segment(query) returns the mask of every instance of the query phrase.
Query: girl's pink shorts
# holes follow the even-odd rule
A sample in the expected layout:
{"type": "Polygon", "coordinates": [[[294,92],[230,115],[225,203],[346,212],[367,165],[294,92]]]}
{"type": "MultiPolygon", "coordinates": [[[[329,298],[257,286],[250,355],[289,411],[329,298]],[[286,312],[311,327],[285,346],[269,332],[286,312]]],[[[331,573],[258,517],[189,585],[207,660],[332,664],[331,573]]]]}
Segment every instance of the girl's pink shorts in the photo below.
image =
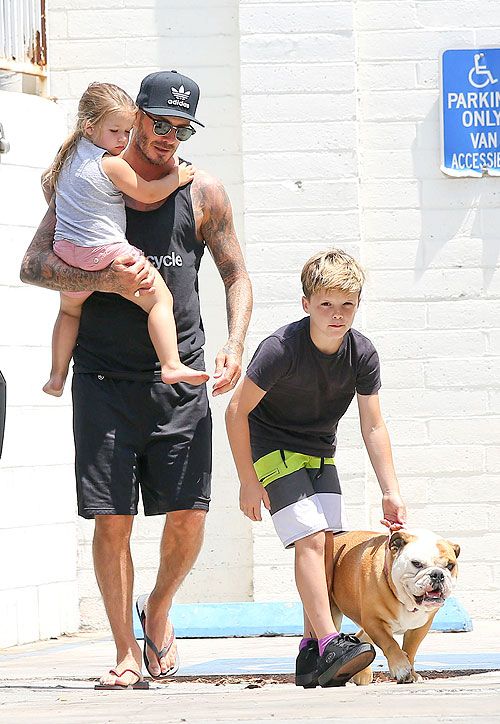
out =
{"type": "MultiPolygon", "coordinates": [[[[133,255],[135,260],[144,254],[126,241],[122,241],[97,247],[89,247],[79,246],[67,240],[58,240],[54,242],[53,248],[56,255],[69,265],[75,267],[88,271],[96,271],[101,270],[107,267],[118,257],[126,255],[133,255]]],[[[87,298],[93,292],[87,291],[79,292],[63,292],[66,296],[83,299],[87,298]]]]}

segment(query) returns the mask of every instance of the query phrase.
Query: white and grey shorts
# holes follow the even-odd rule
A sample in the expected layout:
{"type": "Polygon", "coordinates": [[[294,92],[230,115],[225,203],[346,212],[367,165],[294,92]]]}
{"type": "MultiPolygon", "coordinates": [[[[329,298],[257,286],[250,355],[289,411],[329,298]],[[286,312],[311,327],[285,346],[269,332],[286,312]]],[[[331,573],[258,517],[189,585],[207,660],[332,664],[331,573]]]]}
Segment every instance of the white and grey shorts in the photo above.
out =
{"type": "Polygon", "coordinates": [[[276,450],[257,459],[253,464],[259,480],[269,495],[272,519],[277,533],[285,547],[291,547],[296,541],[323,530],[337,532],[348,530],[347,519],[334,458],[330,457],[323,458],[286,450],[276,450]]]}

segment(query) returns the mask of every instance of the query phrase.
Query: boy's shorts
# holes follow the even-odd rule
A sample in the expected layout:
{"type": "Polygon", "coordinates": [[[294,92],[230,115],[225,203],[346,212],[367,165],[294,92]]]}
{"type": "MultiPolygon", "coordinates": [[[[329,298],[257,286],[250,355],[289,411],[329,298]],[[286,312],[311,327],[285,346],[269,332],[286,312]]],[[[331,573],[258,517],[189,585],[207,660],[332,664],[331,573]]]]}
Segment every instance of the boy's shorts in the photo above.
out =
{"type": "Polygon", "coordinates": [[[291,547],[296,541],[323,530],[337,532],[348,530],[348,525],[340,485],[333,457],[323,458],[285,450],[275,450],[254,461],[254,468],[260,481],[269,495],[272,519],[277,533],[286,548],[291,547]]]}
{"type": "MultiPolygon", "coordinates": [[[[125,240],[100,246],[96,246],[86,247],[77,245],[70,241],[66,240],[55,240],[53,247],[54,253],[66,263],[71,266],[88,271],[99,271],[109,266],[118,257],[127,255],[131,255],[137,260],[144,253],[125,240]]],[[[93,292],[81,291],[76,292],[64,292],[63,295],[73,298],[84,300],[90,296],[93,292]]]]}

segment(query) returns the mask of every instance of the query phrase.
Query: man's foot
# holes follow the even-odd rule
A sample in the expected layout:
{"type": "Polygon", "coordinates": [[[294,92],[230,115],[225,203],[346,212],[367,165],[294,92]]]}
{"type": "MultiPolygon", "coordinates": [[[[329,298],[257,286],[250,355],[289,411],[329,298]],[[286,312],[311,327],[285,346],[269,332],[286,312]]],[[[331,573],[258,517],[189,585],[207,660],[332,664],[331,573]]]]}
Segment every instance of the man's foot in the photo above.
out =
{"type": "Polygon", "coordinates": [[[119,672],[114,669],[111,669],[108,674],[115,678],[108,683],[106,678],[106,683],[101,683],[101,681],[93,687],[98,690],[111,690],[138,689],[142,690],[149,689],[149,683],[144,680],[141,672],[135,670],[129,669],[119,672]],[[130,673],[136,678],[129,684],[125,684],[119,683],[123,676],[130,673]]]}
{"type": "Polygon", "coordinates": [[[295,682],[296,686],[302,686],[305,688],[315,688],[318,684],[318,660],[319,654],[318,641],[314,639],[310,639],[308,643],[300,650],[296,660],[296,667],[295,682]]]}
{"type": "Polygon", "coordinates": [[[355,635],[340,634],[328,643],[318,661],[318,682],[321,687],[343,686],[354,675],[369,666],[375,657],[375,650],[371,644],[361,642],[355,635]]]}
{"type": "Polygon", "coordinates": [[[148,607],[148,595],[143,595],[138,598],[136,606],[144,633],[144,662],[149,674],[154,678],[163,678],[174,675],[179,667],[179,660],[174,630],[170,620],[166,618],[164,613],[154,614],[148,607]]]}
{"type": "Polygon", "coordinates": [[[162,365],[161,372],[162,381],[167,384],[175,384],[179,382],[186,382],[193,385],[200,385],[206,382],[209,378],[209,376],[206,372],[192,369],[181,363],[177,364],[179,365],[173,366],[162,365]]]}
{"type": "Polygon", "coordinates": [[[130,652],[119,661],[117,663],[116,667],[105,674],[100,678],[99,683],[102,686],[113,686],[118,685],[123,687],[132,686],[138,683],[141,678],[142,658],[140,648],[137,644],[137,649],[134,653],[130,652]]]}
{"type": "Polygon", "coordinates": [[[45,393],[54,396],[59,397],[62,395],[66,378],[62,375],[51,374],[51,376],[47,383],[42,388],[45,393]]]}

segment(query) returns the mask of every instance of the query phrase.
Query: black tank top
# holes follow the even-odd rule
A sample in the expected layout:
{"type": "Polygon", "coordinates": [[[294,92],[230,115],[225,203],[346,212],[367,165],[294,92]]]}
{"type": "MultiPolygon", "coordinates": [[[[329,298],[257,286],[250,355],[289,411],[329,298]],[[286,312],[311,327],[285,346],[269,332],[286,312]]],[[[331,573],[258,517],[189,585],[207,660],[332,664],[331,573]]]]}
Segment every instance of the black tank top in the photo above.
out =
{"type": "MultiPolygon", "coordinates": [[[[180,358],[183,362],[197,369],[204,369],[202,346],[205,340],[200,311],[198,287],[198,273],[205,245],[197,239],[189,184],[175,191],[157,210],[142,212],[127,208],[127,238],[131,244],[142,250],[163,277],[173,296],[180,358]]],[[[159,380],[159,363],[148,333],[146,313],[133,303],[116,294],[95,292],[84,302],[77,344],[74,353],[74,373],[100,373],[119,378],[145,380],[159,380]]]]}

